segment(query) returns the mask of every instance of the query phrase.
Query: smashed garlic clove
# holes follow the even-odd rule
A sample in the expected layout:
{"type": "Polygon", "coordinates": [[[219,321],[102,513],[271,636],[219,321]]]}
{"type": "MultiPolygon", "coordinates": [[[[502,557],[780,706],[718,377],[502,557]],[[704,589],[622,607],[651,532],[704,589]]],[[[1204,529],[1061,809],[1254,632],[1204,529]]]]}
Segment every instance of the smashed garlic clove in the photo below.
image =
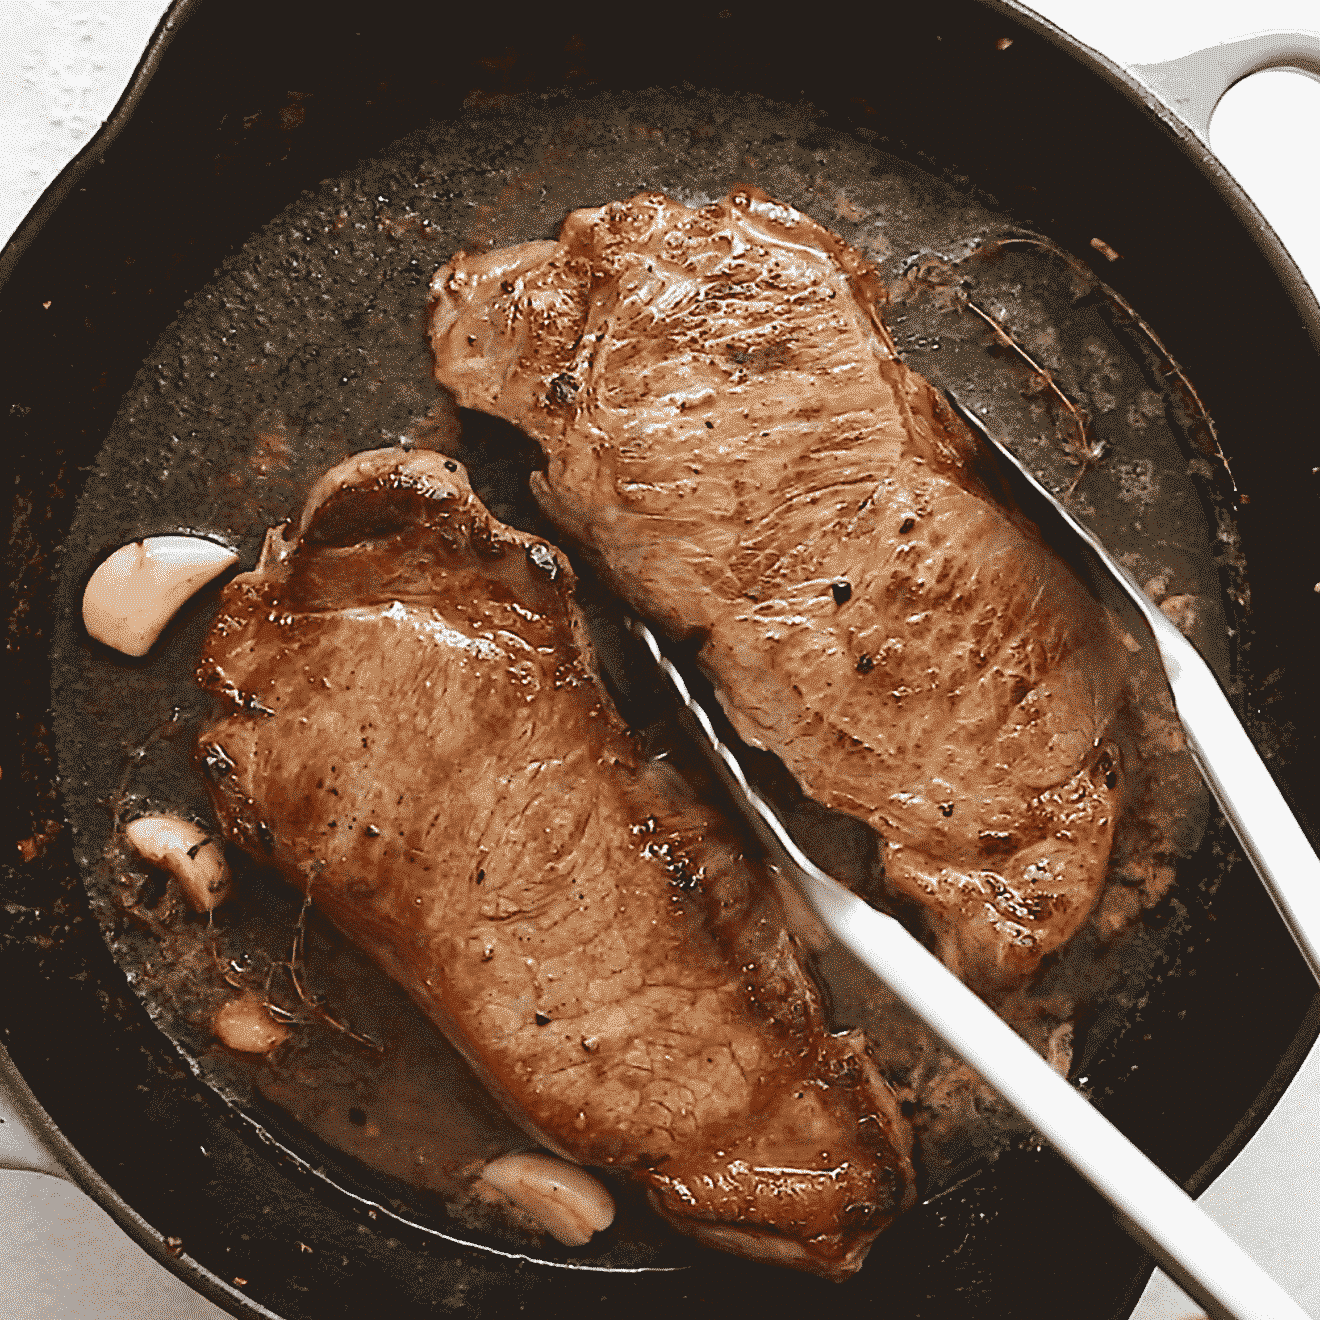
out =
{"type": "Polygon", "coordinates": [[[254,994],[246,994],[224,1004],[217,1013],[213,1022],[214,1033],[223,1045],[236,1051],[253,1054],[269,1054],[290,1035],[288,1027],[272,1018],[262,998],[254,994]]]}
{"type": "Polygon", "coordinates": [[[219,842],[193,822],[170,816],[145,816],[130,822],[124,829],[125,838],[144,860],[169,871],[179,883],[190,905],[199,912],[211,912],[228,897],[231,886],[231,876],[219,842]]]}
{"type": "Polygon", "coordinates": [[[550,1234],[568,1247],[585,1245],[595,1232],[608,1228],[613,1221],[615,1210],[613,1199],[601,1183],[584,1169],[557,1157],[535,1152],[517,1152],[497,1158],[482,1170],[481,1178],[526,1211],[550,1234]]]}
{"type": "Polygon", "coordinates": [[[83,621],[91,637],[130,656],[144,656],[176,612],[194,593],[237,561],[237,553],[224,546],[198,536],[155,536],[117,549],[95,570],[87,584],[83,599],[83,621]]]}

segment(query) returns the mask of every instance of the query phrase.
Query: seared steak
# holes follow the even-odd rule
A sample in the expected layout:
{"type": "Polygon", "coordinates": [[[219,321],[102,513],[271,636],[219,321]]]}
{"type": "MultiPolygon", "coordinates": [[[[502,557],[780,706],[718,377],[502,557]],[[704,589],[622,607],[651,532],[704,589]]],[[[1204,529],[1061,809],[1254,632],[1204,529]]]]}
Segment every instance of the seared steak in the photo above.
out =
{"type": "Polygon", "coordinates": [[[886,295],[877,273],[834,234],[754,189],[740,187],[720,203],[695,211],[654,193],[569,216],[558,240],[456,258],[435,276],[432,339],[437,378],[462,406],[494,413],[521,427],[544,446],[549,471],[533,479],[545,513],[589,555],[615,589],[672,636],[700,638],[699,660],[740,736],[778,755],[810,798],[866,821],[880,833],[891,894],[921,904],[946,962],[989,994],[1018,985],[1087,918],[1103,885],[1122,788],[1118,750],[1105,739],[1124,685],[1127,654],[1113,625],[1023,517],[990,493],[976,474],[979,445],[926,381],[902,365],[878,312],[886,295]]]}
{"type": "Polygon", "coordinates": [[[569,566],[547,543],[498,524],[474,497],[462,467],[433,453],[380,450],[346,461],[315,488],[296,532],[271,531],[257,569],[228,585],[198,675],[227,708],[197,744],[226,837],[278,869],[394,978],[467,1057],[512,1115],[549,1148],[583,1163],[616,1168],[642,1181],[659,1211],[680,1228],[718,1246],[839,1278],[856,1270],[874,1238],[913,1197],[908,1130],[858,1036],[831,1036],[762,869],[743,857],[737,835],[715,813],[681,801],[644,765],[595,676],[569,566]]]}

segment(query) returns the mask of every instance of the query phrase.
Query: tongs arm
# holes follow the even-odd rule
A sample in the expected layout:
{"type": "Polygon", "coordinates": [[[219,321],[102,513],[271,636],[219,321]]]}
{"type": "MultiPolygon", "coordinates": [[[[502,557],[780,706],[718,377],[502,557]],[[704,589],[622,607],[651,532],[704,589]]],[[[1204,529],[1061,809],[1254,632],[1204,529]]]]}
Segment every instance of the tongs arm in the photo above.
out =
{"type": "Polygon", "coordinates": [[[1044,503],[1083,543],[1134,604],[1151,630],[1191,752],[1202,774],[1316,978],[1320,983],[1320,860],[1206,661],[1159,608],[1152,603],[1128,570],[1101,543],[974,415],[949,394],[953,407],[1021,477],[1044,503]]]}
{"type": "Polygon", "coordinates": [[[643,642],[703,736],[703,747],[730,790],[749,807],[751,821],[771,856],[796,884],[828,931],[1029,1121],[1116,1209],[1120,1223],[1215,1320],[1307,1320],[1304,1311],[1185,1193],[896,920],[875,909],[820,870],[799,849],[771,807],[748,782],[735,756],[718,736],[710,718],[645,625],[629,620],[628,629],[643,642]]]}
{"type": "Polygon", "coordinates": [[[1210,668],[1160,611],[1151,609],[1163,627],[1152,626],[1190,749],[1203,776],[1318,982],[1320,978],[1320,861],[1210,668]]]}

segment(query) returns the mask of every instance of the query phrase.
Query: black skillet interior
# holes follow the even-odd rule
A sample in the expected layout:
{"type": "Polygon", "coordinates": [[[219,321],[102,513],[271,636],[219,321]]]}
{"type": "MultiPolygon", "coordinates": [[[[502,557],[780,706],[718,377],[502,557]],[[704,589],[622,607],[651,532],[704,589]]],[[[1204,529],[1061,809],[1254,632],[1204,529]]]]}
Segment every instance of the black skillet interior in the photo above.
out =
{"type": "MultiPolygon", "coordinates": [[[[879,1243],[863,1276],[838,1288],[720,1258],[671,1275],[584,1275],[462,1250],[384,1221],[273,1154],[191,1075],[130,992],[91,920],[53,772],[48,717],[54,573],[83,477],[148,349],[223,258],[300,193],[424,123],[540,87],[715,87],[816,104],[839,131],[858,129],[936,174],[949,169],[1079,257],[1099,234],[1124,258],[1101,273],[1156,328],[1202,394],[1246,499],[1234,513],[1251,579],[1250,611],[1238,624],[1238,671],[1255,728],[1299,806],[1320,725],[1307,679],[1306,627],[1316,608],[1303,537],[1314,500],[1312,425],[1304,387],[1317,365],[1299,310],[1213,185],[1186,159],[1166,129],[1003,10],[975,2],[833,10],[831,23],[786,29],[745,8],[667,8],[642,29],[586,8],[513,17],[394,5],[385,19],[334,20],[305,6],[194,5],[124,131],[34,237],[3,292],[6,451],[16,464],[9,631],[18,736],[4,763],[12,834],[33,857],[5,870],[3,1041],[56,1124],[119,1198],[109,1205],[155,1251],[221,1304],[243,1315],[246,1296],[288,1318],[355,1314],[365,1297],[401,1316],[468,1307],[496,1315],[533,1305],[548,1314],[656,1306],[879,1305],[913,1316],[1007,1316],[1057,1310],[1098,1317],[1125,1313],[1148,1267],[1096,1198],[1050,1153],[1015,1152],[946,1199],[916,1211],[879,1243]]],[[[1177,1177],[1203,1184],[1263,1117],[1317,1030],[1308,975],[1247,867],[1230,862],[1214,890],[1181,895],[1194,936],[1158,975],[1119,1042],[1093,1063],[1117,1084],[1101,1099],[1105,1112],[1177,1177]]]]}

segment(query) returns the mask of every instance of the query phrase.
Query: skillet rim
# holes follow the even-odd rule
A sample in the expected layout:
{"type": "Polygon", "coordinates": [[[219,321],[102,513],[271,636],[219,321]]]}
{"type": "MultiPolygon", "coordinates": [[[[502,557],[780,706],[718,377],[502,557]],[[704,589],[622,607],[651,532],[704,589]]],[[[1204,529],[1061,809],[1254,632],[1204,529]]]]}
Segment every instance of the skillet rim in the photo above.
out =
{"type": "MultiPolygon", "coordinates": [[[[1297,266],[1247,194],[1190,127],[1143,82],[1015,0],[975,0],[981,7],[1000,14],[1044,38],[1145,111],[1205,175],[1269,262],[1306,327],[1313,346],[1320,352],[1320,305],[1297,266]]],[[[0,255],[0,289],[51,216],[127,125],[180,27],[196,13],[203,0],[174,0],[159,24],[126,92],[97,134],[43,194],[0,255]]],[[[41,1107],[22,1077],[20,1093],[47,1135],[54,1141],[77,1183],[155,1258],[220,1306],[244,1315],[275,1315],[189,1258],[175,1256],[162,1239],[85,1161],[41,1107]]],[[[1281,1094],[1320,1029],[1320,998],[1316,998],[1261,1097],[1190,1181],[1204,1185],[1248,1139],[1281,1094]]],[[[0,1072],[19,1076],[7,1054],[2,1054],[0,1072]]]]}

